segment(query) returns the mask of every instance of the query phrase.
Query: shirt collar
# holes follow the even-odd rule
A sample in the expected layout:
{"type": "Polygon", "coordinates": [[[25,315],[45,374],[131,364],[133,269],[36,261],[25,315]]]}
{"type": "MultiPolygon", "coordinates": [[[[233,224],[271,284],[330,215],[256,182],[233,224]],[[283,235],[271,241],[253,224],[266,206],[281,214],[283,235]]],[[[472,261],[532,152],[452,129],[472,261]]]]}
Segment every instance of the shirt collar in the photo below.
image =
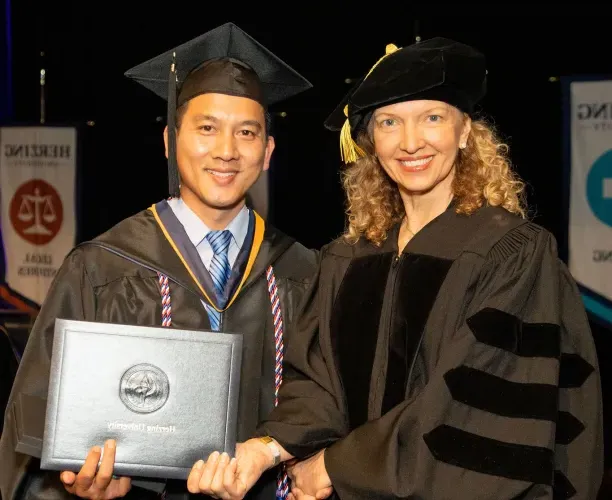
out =
{"type": "MultiPolygon", "coordinates": [[[[204,239],[211,230],[187,205],[181,198],[169,200],[169,202],[176,216],[184,227],[186,233],[193,245],[197,247],[204,239]]],[[[249,210],[245,205],[228,225],[225,229],[231,232],[233,241],[239,248],[242,247],[248,231],[249,219],[249,210]]]]}

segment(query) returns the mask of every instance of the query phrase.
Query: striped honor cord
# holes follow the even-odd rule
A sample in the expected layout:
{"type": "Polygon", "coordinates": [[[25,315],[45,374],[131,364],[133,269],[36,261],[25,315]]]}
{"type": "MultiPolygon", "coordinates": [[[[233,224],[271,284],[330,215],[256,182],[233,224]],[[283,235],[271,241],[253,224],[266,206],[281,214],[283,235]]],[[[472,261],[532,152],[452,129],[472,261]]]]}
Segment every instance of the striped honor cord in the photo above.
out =
{"type": "MultiPolygon", "coordinates": [[[[269,294],[271,303],[275,337],[275,394],[274,405],[278,406],[278,394],[283,378],[283,359],[284,355],[283,332],[283,324],[279,297],[273,267],[269,266],[266,273],[269,294]]],[[[277,481],[277,485],[276,500],[284,500],[287,498],[289,490],[289,482],[284,465],[282,465],[277,481]]]]}

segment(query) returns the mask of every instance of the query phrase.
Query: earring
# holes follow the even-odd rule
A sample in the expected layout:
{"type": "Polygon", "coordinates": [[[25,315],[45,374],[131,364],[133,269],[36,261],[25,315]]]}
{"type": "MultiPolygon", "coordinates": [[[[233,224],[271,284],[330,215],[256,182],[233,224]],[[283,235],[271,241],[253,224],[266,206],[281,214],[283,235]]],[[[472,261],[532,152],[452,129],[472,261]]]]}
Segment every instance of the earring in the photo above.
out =
{"type": "Polygon", "coordinates": [[[459,149],[465,149],[467,145],[465,142],[463,143],[461,143],[459,147],[461,148],[459,149]]]}

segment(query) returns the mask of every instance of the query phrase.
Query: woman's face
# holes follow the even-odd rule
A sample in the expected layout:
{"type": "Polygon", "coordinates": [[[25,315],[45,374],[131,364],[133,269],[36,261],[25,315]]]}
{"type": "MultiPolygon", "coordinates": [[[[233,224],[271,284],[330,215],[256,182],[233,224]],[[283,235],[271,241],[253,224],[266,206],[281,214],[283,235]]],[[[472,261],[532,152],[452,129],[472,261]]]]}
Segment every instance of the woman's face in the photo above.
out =
{"type": "Polygon", "coordinates": [[[455,162],[459,148],[466,144],[472,121],[456,108],[441,101],[417,100],[397,103],[380,108],[375,111],[370,123],[375,152],[382,167],[398,186],[403,194],[422,194],[430,192],[437,192],[442,196],[450,194],[455,170],[455,162]]]}

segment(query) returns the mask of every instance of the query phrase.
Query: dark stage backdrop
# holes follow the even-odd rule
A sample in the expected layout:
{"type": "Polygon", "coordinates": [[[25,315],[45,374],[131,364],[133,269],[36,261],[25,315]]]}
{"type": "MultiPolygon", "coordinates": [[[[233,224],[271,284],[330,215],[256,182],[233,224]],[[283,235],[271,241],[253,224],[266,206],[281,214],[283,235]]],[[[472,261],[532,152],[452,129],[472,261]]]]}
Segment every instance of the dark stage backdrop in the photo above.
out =
{"type": "MultiPolygon", "coordinates": [[[[12,89],[13,78],[12,71],[12,31],[11,0],[4,0],[0,5],[0,123],[6,122],[12,119],[13,98],[12,89]]],[[[5,274],[5,256],[3,250],[0,250],[0,278],[3,278],[5,274]]],[[[4,248],[1,236],[0,238],[0,248],[4,248]]]]}
{"type": "Polygon", "coordinates": [[[165,195],[165,162],[162,139],[166,103],[122,75],[127,68],[227,21],[232,21],[279,55],[314,84],[314,88],[273,109],[288,115],[274,118],[277,143],[271,174],[273,221],[281,228],[311,246],[320,246],[343,231],[343,199],[339,184],[339,135],[323,129],[323,121],[351,86],[344,80],[361,76],[383,54],[386,43],[405,45],[414,42],[416,16],[420,37],[448,36],[475,46],[487,54],[490,80],[489,92],[480,109],[509,143],[512,158],[520,174],[528,183],[533,218],[556,234],[564,252],[566,208],[563,204],[561,88],[557,77],[572,74],[612,74],[612,59],[604,56],[610,44],[608,35],[592,23],[599,11],[569,11],[565,14],[549,14],[545,8],[531,8],[529,17],[511,13],[501,16],[472,14],[465,6],[438,16],[409,9],[383,21],[372,16],[373,24],[360,34],[364,17],[356,14],[354,23],[339,16],[322,18],[284,15],[274,22],[245,15],[215,15],[186,1],[181,20],[168,23],[173,15],[150,7],[150,2],[116,11],[105,3],[75,2],[40,2],[26,1],[13,3],[14,116],[17,121],[38,122],[40,104],[38,83],[40,67],[46,68],[46,115],[49,122],[88,124],[83,132],[84,213],[82,239],[90,237],[165,195]]]}
{"type": "Polygon", "coordinates": [[[12,45],[11,0],[4,0],[0,5],[0,122],[11,119],[13,103],[12,86],[12,66],[11,62],[12,50],[12,45]]]}
{"type": "MultiPolygon", "coordinates": [[[[81,239],[91,238],[126,217],[166,196],[165,159],[163,153],[164,102],[122,75],[126,69],[225,22],[233,21],[313,82],[314,88],[273,110],[288,114],[275,120],[276,149],[271,172],[271,219],[279,228],[310,246],[319,247],[343,232],[344,202],[339,183],[339,135],[323,129],[323,121],[351,86],[344,80],[358,78],[383,54],[387,42],[402,46],[413,42],[416,34],[422,37],[446,36],[474,45],[488,56],[490,86],[481,109],[508,142],[514,165],[528,184],[532,218],[557,236],[562,257],[566,259],[566,208],[563,204],[561,87],[558,78],[563,75],[612,74],[611,41],[604,19],[609,18],[610,7],[590,6],[584,2],[558,6],[530,4],[529,9],[498,3],[481,8],[465,4],[399,9],[376,16],[369,8],[338,6],[338,14],[319,11],[318,3],[296,5],[293,14],[269,4],[257,4],[258,11],[245,13],[234,7],[214,6],[218,14],[195,2],[170,2],[154,8],[152,2],[34,2],[26,0],[13,3],[14,112],[16,121],[38,121],[39,112],[38,74],[42,63],[47,71],[47,117],[50,121],[83,125],[81,239]]],[[[611,387],[609,369],[610,331],[592,323],[599,349],[605,387],[611,387]]],[[[612,414],[606,399],[606,417],[612,414]]]]}

